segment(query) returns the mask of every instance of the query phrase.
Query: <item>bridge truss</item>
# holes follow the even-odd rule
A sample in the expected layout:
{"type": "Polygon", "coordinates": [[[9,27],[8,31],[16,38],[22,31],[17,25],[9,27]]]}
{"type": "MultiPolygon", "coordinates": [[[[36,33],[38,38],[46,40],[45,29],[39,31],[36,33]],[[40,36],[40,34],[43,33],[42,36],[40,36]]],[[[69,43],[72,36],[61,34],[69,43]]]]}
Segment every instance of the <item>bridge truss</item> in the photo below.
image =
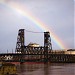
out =
{"type": "Polygon", "coordinates": [[[9,62],[7,61],[14,62],[29,62],[27,61],[32,62],[32,61],[39,62],[75,62],[75,55],[68,54],[64,54],[63,51],[59,53],[53,52],[52,50],[52,46],[51,41],[50,32],[43,32],[44,34],[44,46],[35,47],[27,46],[24,45],[25,41],[24,43],[25,40],[24,33],[25,30],[24,29],[20,29],[18,32],[17,41],[16,46],[15,53],[10,53],[0,54],[0,61],[5,61],[9,62]]]}

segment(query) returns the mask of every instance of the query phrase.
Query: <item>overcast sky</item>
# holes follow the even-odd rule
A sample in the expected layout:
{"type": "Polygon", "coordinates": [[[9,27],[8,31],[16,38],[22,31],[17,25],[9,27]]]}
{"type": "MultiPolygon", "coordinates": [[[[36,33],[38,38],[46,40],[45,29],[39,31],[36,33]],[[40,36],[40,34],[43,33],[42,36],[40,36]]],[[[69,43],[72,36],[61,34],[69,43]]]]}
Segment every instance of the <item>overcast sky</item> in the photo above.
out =
{"type": "MultiPolygon", "coordinates": [[[[74,9],[75,6],[74,5],[75,1],[73,0],[5,0],[3,1],[10,4],[11,3],[19,4],[19,5],[22,9],[23,10],[27,9],[28,10],[29,10],[31,14],[32,12],[32,16],[33,15],[41,21],[47,25],[47,27],[51,28],[56,35],[61,39],[68,49],[69,48],[75,48],[74,46],[75,40],[74,41],[75,36],[74,33],[75,35],[74,22],[74,15],[75,17],[74,12],[75,7],[74,9]]],[[[0,52],[6,52],[8,48],[9,52],[11,52],[13,48],[13,50],[15,50],[17,38],[18,32],[18,30],[22,28],[32,31],[41,31],[39,32],[43,31],[27,18],[25,16],[21,15],[15,11],[11,9],[11,8],[0,3],[0,52]]],[[[26,32],[25,35],[25,45],[28,45],[29,42],[35,42],[41,45],[43,45],[43,34],[35,34],[26,32]],[[32,39],[33,38],[35,39],[32,39]]],[[[61,49],[56,43],[52,40],[53,49],[61,49]]]]}

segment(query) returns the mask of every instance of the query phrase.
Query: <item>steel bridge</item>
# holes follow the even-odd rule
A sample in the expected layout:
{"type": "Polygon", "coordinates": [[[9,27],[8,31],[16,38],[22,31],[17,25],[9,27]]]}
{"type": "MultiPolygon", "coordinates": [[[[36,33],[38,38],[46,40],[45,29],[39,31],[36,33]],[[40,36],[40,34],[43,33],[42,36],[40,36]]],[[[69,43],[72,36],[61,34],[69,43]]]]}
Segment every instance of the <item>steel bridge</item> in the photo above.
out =
{"type": "Polygon", "coordinates": [[[33,46],[25,46],[24,43],[25,40],[24,35],[24,29],[20,29],[18,32],[18,34],[16,46],[15,53],[4,53],[0,54],[0,61],[13,62],[55,62],[53,63],[57,62],[58,63],[59,62],[60,64],[60,62],[73,63],[75,62],[75,54],[64,54],[64,52],[63,51],[59,52],[61,53],[55,52],[52,50],[52,46],[51,41],[50,32],[44,32],[44,46],[35,47],[33,46]]]}

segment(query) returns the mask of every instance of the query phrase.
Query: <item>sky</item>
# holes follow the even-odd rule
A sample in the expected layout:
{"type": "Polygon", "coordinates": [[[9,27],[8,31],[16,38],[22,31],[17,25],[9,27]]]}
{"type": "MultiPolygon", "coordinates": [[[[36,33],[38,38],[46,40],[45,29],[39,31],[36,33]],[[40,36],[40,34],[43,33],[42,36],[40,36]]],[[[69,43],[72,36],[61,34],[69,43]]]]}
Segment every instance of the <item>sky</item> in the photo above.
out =
{"type": "MultiPolygon", "coordinates": [[[[75,8],[75,4],[74,6],[75,1],[73,0],[0,0],[0,50],[1,54],[3,52],[7,52],[7,49],[10,53],[12,50],[15,51],[17,39],[18,31],[20,29],[25,29],[30,31],[39,32],[44,32],[43,28],[40,27],[35,24],[37,23],[34,23],[31,19],[21,13],[24,12],[28,14],[30,15],[28,16],[32,15],[32,17],[34,17],[41,22],[46,25],[47,28],[52,30],[51,32],[55,34],[63,43],[64,47],[68,49],[73,49],[75,48],[74,43],[75,45],[75,27],[74,29],[75,25],[74,21],[75,15],[74,16],[75,8]],[[16,8],[20,9],[16,11],[16,8]]],[[[28,32],[25,31],[25,45],[27,45],[31,42],[37,43],[41,45],[42,47],[44,43],[43,33],[36,33],[38,34],[34,33],[28,32]]],[[[59,49],[64,49],[59,46],[58,45],[53,39],[51,36],[52,47],[54,50],[59,49]]]]}

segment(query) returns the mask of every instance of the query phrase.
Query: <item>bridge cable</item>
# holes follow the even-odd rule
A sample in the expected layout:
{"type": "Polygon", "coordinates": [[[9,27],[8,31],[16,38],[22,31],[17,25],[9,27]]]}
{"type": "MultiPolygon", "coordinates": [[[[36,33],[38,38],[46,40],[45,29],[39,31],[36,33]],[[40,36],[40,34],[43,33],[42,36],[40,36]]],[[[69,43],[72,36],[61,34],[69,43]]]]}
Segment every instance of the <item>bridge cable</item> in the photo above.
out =
{"type": "Polygon", "coordinates": [[[37,33],[45,33],[43,32],[38,32],[27,30],[25,29],[26,32],[37,33]]]}

